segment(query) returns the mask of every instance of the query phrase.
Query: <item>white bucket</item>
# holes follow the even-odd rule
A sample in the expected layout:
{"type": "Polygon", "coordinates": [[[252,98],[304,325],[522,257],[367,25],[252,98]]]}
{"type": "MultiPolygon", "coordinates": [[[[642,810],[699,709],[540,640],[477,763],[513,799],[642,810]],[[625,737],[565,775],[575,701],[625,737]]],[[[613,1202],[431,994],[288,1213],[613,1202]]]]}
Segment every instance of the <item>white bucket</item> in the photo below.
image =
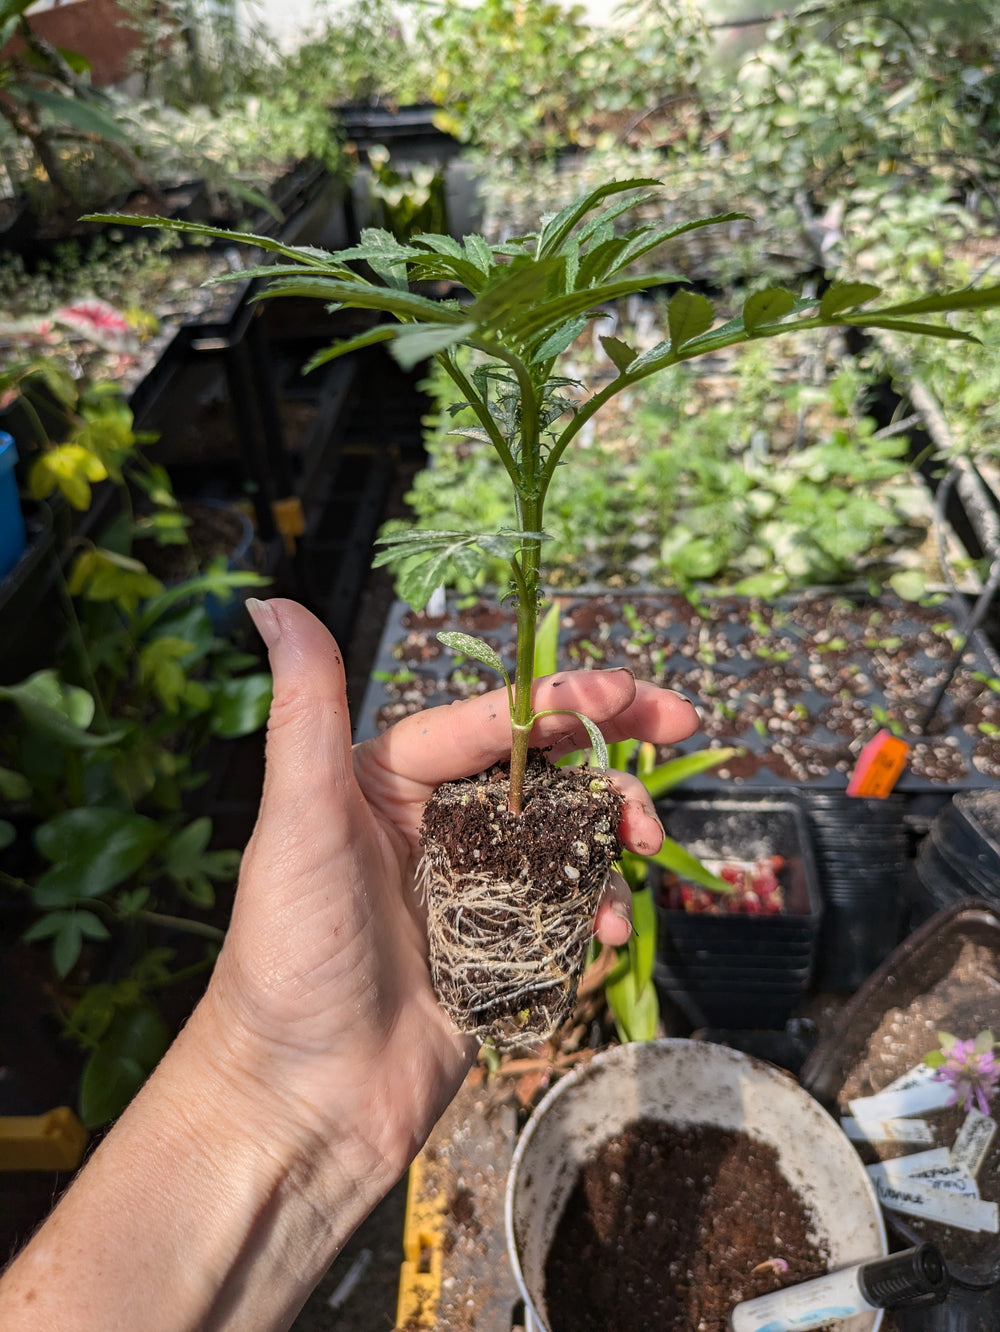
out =
{"type": "MultiPolygon", "coordinates": [[[[636,1119],[651,1118],[682,1126],[703,1125],[746,1132],[776,1150],[783,1174],[811,1210],[819,1230],[814,1238],[828,1247],[831,1269],[887,1254],[887,1241],[879,1202],[859,1156],[837,1124],[793,1078],[773,1066],[724,1046],[676,1038],[612,1047],[558,1082],[537,1107],[516,1146],[507,1185],[505,1215],[508,1250],[515,1277],[525,1302],[528,1328],[548,1332],[544,1269],[555,1230],[582,1165],[607,1141],[636,1119]]],[[[881,1310],[844,1320],[837,1332],[876,1332],[882,1321],[881,1310]]]]}

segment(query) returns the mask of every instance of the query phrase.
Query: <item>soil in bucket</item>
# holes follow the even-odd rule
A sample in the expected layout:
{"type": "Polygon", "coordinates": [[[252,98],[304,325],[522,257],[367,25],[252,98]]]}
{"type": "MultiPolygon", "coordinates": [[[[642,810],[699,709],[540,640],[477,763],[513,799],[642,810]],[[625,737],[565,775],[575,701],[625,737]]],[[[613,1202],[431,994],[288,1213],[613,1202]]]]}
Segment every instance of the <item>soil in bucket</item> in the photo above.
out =
{"type": "Polygon", "coordinates": [[[641,1327],[663,1332],[725,1332],[734,1304],[822,1274],[828,1267],[828,1253],[815,1239],[817,1229],[811,1211],[782,1173],[775,1150],[744,1132],[705,1125],[682,1126],[641,1118],[604,1143],[582,1167],[552,1239],[544,1272],[550,1332],[632,1332],[641,1327]]]}

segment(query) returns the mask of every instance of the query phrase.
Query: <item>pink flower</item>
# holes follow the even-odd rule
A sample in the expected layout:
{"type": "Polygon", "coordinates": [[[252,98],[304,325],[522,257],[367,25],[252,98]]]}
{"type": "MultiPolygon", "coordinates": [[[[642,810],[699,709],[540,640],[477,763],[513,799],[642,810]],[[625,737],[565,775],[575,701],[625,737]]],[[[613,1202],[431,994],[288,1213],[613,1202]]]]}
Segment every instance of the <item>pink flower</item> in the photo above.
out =
{"type": "Polygon", "coordinates": [[[974,1103],[982,1114],[988,1114],[990,1099],[996,1094],[1000,1080],[1000,1069],[994,1053],[994,1040],[992,1032],[984,1031],[973,1040],[961,1040],[947,1033],[939,1033],[941,1050],[926,1057],[924,1061],[937,1069],[933,1079],[950,1084],[952,1093],[949,1104],[961,1103],[967,1112],[972,1109],[974,1103]]]}
{"type": "Polygon", "coordinates": [[[135,340],[134,330],[125,317],[111,305],[96,298],[84,298],[55,311],[53,317],[55,321],[93,343],[108,350],[119,351],[127,349],[135,340]]]}

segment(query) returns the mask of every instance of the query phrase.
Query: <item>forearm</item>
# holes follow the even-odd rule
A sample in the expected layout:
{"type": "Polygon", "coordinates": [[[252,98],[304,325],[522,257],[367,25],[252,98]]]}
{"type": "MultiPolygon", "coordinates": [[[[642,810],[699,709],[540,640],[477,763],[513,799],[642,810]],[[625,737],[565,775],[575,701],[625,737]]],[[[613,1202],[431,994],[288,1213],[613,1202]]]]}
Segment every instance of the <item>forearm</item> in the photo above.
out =
{"type": "Polygon", "coordinates": [[[58,1327],[63,1332],[132,1329],[266,1329],[286,1327],[351,1232],[390,1185],[399,1171],[360,1141],[345,1136],[339,1142],[290,1121],[280,1102],[232,1066],[228,1052],[222,1056],[212,1014],[202,1005],[139,1096],[105,1140],[48,1221],[0,1282],[0,1324],[31,1332],[58,1327]]]}

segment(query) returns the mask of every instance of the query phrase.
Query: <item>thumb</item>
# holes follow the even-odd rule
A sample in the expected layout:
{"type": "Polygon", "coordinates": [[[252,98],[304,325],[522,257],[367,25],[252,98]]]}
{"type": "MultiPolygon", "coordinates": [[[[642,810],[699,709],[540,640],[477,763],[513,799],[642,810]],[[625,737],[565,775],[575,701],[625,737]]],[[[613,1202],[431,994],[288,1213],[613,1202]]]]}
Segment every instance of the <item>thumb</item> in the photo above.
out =
{"type": "Polygon", "coordinates": [[[347,816],[348,797],[356,792],[351,759],[351,732],[344,667],[340,649],[324,625],[305,608],[287,599],[247,600],[249,613],[268,650],[274,690],[268,724],[264,789],[257,832],[280,847],[293,837],[301,846],[311,824],[332,832],[331,824],[347,816]]]}

